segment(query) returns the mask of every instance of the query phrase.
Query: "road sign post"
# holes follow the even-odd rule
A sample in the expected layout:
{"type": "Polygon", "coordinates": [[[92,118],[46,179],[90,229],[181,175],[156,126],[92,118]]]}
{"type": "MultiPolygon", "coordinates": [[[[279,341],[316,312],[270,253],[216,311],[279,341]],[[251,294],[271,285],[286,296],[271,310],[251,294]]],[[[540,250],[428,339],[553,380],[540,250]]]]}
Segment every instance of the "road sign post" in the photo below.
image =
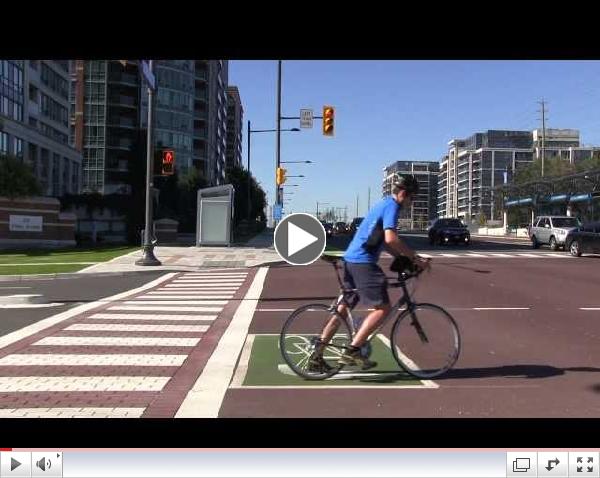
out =
{"type": "Polygon", "coordinates": [[[154,256],[154,245],[151,239],[152,221],[152,200],[153,176],[153,142],[152,138],[153,116],[153,108],[155,84],[154,75],[152,71],[152,60],[141,60],[143,74],[147,81],[148,85],[148,106],[147,129],[147,157],[146,186],[146,202],[144,239],[143,252],[142,257],[136,261],[136,265],[145,266],[158,266],[162,263],[154,256]]]}

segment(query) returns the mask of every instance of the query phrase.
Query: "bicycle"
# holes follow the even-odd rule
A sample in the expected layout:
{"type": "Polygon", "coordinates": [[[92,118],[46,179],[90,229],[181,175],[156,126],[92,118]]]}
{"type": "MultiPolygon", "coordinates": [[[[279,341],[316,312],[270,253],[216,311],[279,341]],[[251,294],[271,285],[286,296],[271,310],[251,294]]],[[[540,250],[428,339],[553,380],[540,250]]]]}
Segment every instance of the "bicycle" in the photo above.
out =
{"type": "MultiPolygon", "coordinates": [[[[391,329],[390,346],[394,359],[405,372],[414,377],[421,379],[428,379],[441,376],[453,367],[460,355],[461,343],[460,331],[453,317],[441,307],[434,304],[413,302],[407,288],[407,281],[418,277],[424,271],[416,270],[408,258],[397,258],[389,269],[399,274],[396,282],[387,285],[391,288],[401,288],[404,294],[393,306],[380,325],[369,337],[361,352],[366,357],[370,356],[372,349],[371,342],[393,316],[397,317],[391,329]],[[417,334],[409,334],[411,327],[417,334]]],[[[332,377],[341,371],[343,366],[336,362],[351,342],[359,327],[351,315],[350,299],[358,290],[344,288],[338,265],[338,256],[322,256],[323,259],[333,265],[340,288],[339,296],[329,306],[321,303],[310,304],[300,307],[290,314],[282,328],[279,340],[279,348],[287,365],[299,376],[308,380],[322,380],[332,377]],[[320,370],[310,370],[308,364],[318,344],[327,367],[320,370]],[[329,343],[323,344],[320,339],[323,330],[333,317],[337,318],[338,328],[329,343]],[[343,317],[337,310],[341,304],[347,305],[347,316],[343,317]]]]}

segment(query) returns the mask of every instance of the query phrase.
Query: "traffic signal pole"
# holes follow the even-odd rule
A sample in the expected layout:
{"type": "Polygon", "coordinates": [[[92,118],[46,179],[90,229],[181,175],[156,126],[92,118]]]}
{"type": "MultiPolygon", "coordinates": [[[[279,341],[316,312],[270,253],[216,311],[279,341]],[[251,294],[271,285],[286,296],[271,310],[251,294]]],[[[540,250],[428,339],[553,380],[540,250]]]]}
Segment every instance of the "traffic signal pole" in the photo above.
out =
{"type": "MultiPolygon", "coordinates": [[[[154,93],[152,88],[148,86],[148,106],[147,129],[147,157],[146,186],[146,208],[143,253],[141,258],[136,261],[136,265],[145,266],[158,266],[162,263],[154,256],[154,246],[152,242],[151,236],[153,208],[153,199],[152,195],[153,185],[153,140],[152,136],[153,120],[153,111],[154,93]]],[[[150,59],[150,71],[153,71],[153,61],[150,59]]]]}
{"type": "MultiPolygon", "coordinates": [[[[277,171],[279,171],[280,165],[281,141],[281,87],[282,65],[282,60],[278,60],[277,92],[277,123],[276,130],[277,128],[276,137],[276,175],[277,177],[277,171]]],[[[280,195],[280,188],[276,177],[275,186],[275,204],[279,205],[282,203],[280,195]]],[[[276,221],[273,222],[276,224],[276,221]]]]}

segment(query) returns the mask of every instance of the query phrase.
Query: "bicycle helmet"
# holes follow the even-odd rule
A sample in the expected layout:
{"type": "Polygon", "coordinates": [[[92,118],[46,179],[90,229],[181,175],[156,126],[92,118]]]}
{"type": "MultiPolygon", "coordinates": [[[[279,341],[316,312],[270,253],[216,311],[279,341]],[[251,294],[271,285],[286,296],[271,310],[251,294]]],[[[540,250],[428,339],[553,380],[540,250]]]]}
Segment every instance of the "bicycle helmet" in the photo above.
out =
{"type": "Polygon", "coordinates": [[[414,195],[418,194],[419,190],[419,184],[417,180],[414,175],[407,174],[403,174],[395,173],[392,179],[392,186],[405,190],[409,194],[414,195]]]}

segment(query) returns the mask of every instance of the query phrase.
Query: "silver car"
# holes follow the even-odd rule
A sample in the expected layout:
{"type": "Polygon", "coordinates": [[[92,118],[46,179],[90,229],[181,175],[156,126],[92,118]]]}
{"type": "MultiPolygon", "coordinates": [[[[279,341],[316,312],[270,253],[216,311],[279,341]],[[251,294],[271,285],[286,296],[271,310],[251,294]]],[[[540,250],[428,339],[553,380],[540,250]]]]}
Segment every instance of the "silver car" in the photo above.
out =
{"type": "Polygon", "coordinates": [[[578,218],[566,216],[539,216],[534,222],[529,232],[533,247],[537,249],[542,245],[548,244],[554,252],[560,247],[564,248],[565,244],[565,240],[569,232],[582,226],[578,218]]]}

